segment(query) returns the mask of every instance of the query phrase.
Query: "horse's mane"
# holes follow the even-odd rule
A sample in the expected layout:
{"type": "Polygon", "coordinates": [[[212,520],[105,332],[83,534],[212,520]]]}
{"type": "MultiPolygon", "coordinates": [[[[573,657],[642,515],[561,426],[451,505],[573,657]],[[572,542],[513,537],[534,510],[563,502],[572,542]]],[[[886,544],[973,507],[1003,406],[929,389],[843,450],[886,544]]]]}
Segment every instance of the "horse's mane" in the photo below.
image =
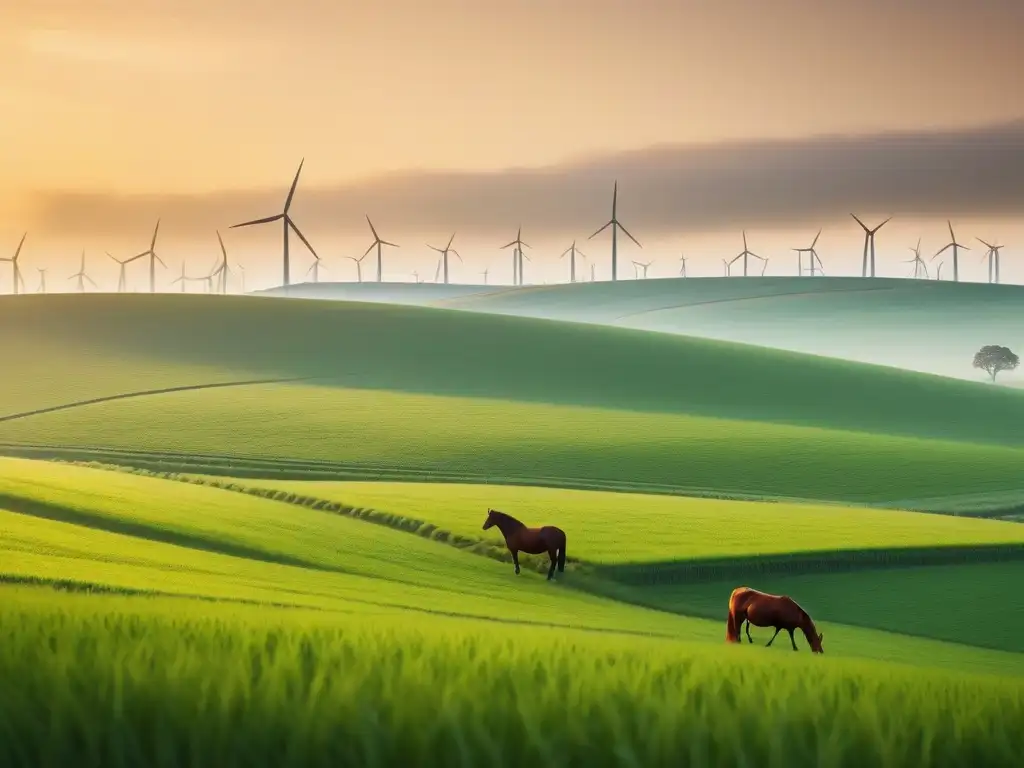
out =
{"type": "Polygon", "coordinates": [[[525,524],[508,514],[496,509],[490,509],[489,512],[500,518],[505,520],[515,525],[525,527],[525,524]]]}

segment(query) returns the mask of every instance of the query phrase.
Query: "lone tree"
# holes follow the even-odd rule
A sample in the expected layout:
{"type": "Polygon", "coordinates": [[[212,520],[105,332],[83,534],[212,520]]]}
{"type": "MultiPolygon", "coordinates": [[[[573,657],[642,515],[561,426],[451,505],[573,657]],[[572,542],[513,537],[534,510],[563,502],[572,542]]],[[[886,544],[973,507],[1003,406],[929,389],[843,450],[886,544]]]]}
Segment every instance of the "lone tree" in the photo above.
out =
{"type": "Polygon", "coordinates": [[[1018,356],[1007,347],[995,345],[989,345],[981,348],[974,356],[973,367],[979,369],[986,370],[994,383],[998,373],[1005,370],[1013,370],[1017,368],[1020,362],[1018,356]]]}

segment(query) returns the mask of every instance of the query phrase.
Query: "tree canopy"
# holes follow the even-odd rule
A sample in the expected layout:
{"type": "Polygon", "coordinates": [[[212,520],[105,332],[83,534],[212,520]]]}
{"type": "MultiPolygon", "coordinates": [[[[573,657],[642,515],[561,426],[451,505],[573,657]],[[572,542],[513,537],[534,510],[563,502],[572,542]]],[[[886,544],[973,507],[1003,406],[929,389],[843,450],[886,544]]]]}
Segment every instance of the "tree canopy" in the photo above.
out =
{"type": "Polygon", "coordinates": [[[974,368],[985,370],[990,376],[994,382],[997,374],[1005,370],[1012,370],[1018,368],[1020,358],[1007,347],[995,345],[988,345],[981,348],[975,355],[973,363],[974,368]]]}

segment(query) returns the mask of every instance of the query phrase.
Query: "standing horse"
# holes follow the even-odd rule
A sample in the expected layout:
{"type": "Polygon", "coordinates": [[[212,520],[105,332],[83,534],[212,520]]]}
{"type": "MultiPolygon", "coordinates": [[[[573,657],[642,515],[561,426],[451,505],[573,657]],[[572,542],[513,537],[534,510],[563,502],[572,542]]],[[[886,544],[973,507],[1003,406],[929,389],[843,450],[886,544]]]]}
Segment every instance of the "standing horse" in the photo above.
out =
{"type": "Polygon", "coordinates": [[[822,642],[824,634],[818,634],[815,625],[808,613],[790,597],[768,594],[746,587],[738,587],[732,591],[729,602],[729,609],[727,621],[727,642],[742,642],[740,631],[746,621],[746,634],[749,642],[753,643],[749,629],[751,624],[760,627],[775,627],[775,633],[765,647],[770,647],[776,636],[784,629],[788,631],[794,651],[798,650],[794,638],[794,629],[801,629],[813,653],[823,653],[822,642]]]}
{"type": "Polygon", "coordinates": [[[519,551],[530,554],[541,554],[547,551],[551,562],[547,577],[548,580],[552,580],[557,563],[558,572],[564,572],[566,553],[566,533],[555,526],[546,526],[538,528],[528,528],[523,523],[507,514],[493,509],[488,509],[488,515],[483,526],[484,531],[496,525],[504,537],[506,545],[512,556],[516,574],[520,574],[520,566],[518,556],[519,551]]]}

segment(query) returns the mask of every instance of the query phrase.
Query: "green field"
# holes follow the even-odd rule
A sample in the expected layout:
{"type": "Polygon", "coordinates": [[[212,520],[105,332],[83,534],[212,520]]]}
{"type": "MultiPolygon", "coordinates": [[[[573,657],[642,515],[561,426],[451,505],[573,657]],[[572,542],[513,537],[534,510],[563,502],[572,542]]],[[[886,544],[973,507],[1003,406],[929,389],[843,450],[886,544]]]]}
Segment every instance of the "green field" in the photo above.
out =
{"type": "MultiPolygon", "coordinates": [[[[1024,310],[1024,290],[1022,286],[891,278],[823,277],[773,277],[660,279],[516,287],[505,286],[333,284],[293,286],[288,295],[352,301],[374,301],[464,309],[470,311],[588,322],[733,341],[979,380],[985,375],[971,368],[972,354],[985,344],[1021,345],[1014,319],[1024,310]]],[[[1001,374],[1001,382],[1021,381],[1022,372],[1001,374]]],[[[265,294],[284,295],[279,289],[265,294]]]]}
{"type": "MultiPolygon", "coordinates": [[[[10,765],[336,765],[340,764],[553,765],[1015,765],[1024,746],[1024,627],[1017,585],[1024,574],[1024,526],[1010,520],[1024,508],[1024,391],[677,335],[429,307],[245,297],[86,295],[17,297],[0,302],[0,574],[0,759],[10,765]],[[788,648],[727,647],[723,624],[729,591],[739,583],[795,596],[826,635],[824,657],[788,648]],[[480,530],[488,506],[568,531],[568,568],[546,583],[532,557],[517,577],[497,532],[480,530]]],[[[584,300],[598,311],[651,301],[652,289],[629,288],[584,300]]],[[[529,297],[464,291],[445,300],[454,305],[529,297]]],[[[718,282],[712,292],[756,291],[756,281],[718,282]]]]}

